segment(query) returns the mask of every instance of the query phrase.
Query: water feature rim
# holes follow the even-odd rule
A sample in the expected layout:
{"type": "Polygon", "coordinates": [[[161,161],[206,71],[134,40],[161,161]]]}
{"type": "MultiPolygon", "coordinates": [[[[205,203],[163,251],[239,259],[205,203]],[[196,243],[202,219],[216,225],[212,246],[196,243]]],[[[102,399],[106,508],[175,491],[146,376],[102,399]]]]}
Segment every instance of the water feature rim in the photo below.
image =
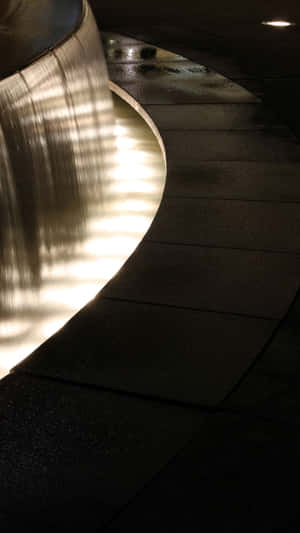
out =
{"type": "Polygon", "coordinates": [[[109,89],[123,100],[133,108],[143,119],[147,124],[152,131],[157,140],[163,155],[165,166],[165,180],[166,182],[167,168],[167,154],[165,144],[158,128],[154,121],[149,114],[140,103],[121,87],[111,80],[109,80],[109,89]]]}
{"type": "Polygon", "coordinates": [[[86,11],[86,0],[41,0],[37,3],[30,0],[24,0],[20,3],[13,0],[9,0],[3,14],[0,18],[0,50],[5,50],[5,53],[1,54],[0,71],[0,81],[27,67],[52,49],[65,42],[80,27],[86,11]]]}

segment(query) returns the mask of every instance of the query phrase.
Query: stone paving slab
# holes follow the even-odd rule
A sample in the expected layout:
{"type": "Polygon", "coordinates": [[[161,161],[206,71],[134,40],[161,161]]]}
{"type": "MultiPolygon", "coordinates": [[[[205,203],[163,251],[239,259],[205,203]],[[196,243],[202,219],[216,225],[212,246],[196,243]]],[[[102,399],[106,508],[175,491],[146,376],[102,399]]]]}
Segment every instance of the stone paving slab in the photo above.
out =
{"type": "Polygon", "coordinates": [[[235,313],[277,319],[282,317],[286,312],[293,299],[299,285],[300,257],[287,254],[274,254],[262,252],[193,246],[160,244],[148,242],[144,242],[127,262],[116,277],[103,289],[102,294],[107,297],[143,302],[172,305],[220,312],[235,313]]]}
{"type": "Polygon", "coordinates": [[[239,411],[247,411],[268,418],[299,422],[300,418],[299,374],[300,370],[300,333],[299,329],[300,299],[298,294],[289,312],[281,324],[272,340],[268,345],[249,372],[245,376],[237,388],[235,388],[223,404],[224,409],[233,409],[239,411]]]}
{"type": "Polygon", "coordinates": [[[300,144],[289,134],[284,134],[281,130],[277,133],[275,129],[271,132],[262,132],[204,131],[163,131],[163,138],[167,151],[167,157],[171,160],[175,158],[180,161],[180,164],[189,167],[194,167],[202,161],[252,161],[275,162],[279,163],[286,162],[300,161],[300,144]]]}
{"type": "Polygon", "coordinates": [[[258,103],[259,101],[256,97],[238,85],[220,75],[210,71],[206,73],[202,70],[198,73],[185,72],[183,77],[177,73],[165,72],[164,77],[161,77],[159,69],[155,79],[153,71],[145,69],[138,76],[136,72],[137,68],[130,65],[117,65],[113,71],[111,66],[109,72],[111,79],[118,84],[142,104],[154,104],[221,103],[258,103]]]}
{"type": "Polygon", "coordinates": [[[274,163],[270,162],[238,161],[199,161],[197,167],[190,168],[188,164],[184,165],[177,161],[169,160],[169,169],[165,192],[165,196],[172,195],[172,196],[193,197],[229,198],[265,201],[283,201],[300,202],[300,182],[298,172],[299,163],[295,162],[274,163]]]}
{"type": "Polygon", "coordinates": [[[228,414],[211,415],[202,427],[197,437],[140,493],[132,504],[104,531],[111,533],[126,531],[136,532],[141,530],[146,533],[170,531],[196,533],[209,523],[209,531],[240,532],[251,533],[296,532],[298,521],[298,493],[296,489],[300,472],[300,461],[299,457],[300,431],[295,425],[272,423],[245,416],[236,416],[228,414]]]}
{"type": "Polygon", "coordinates": [[[261,372],[279,377],[288,383],[299,383],[300,367],[300,331],[299,327],[300,313],[300,297],[299,291],[285,319],[281,324],[275,338],[264,353],[264,357],[257,362],[257,369],[261,372]]]}
{"type": "Polygon", "coordinates": [[[271,111],[267,110],[262,104],[223,104],[197,104],[177,105],[175,114],[171,105],[146,105],[145,108],[159,127],[160,131],[169,129],[174,130],[214,130],[218,129],[231,130],[256,130],[276,128],[281,128],[285,129],[271,111]]]}
{"type": "Polygon", "coordinates": [[[200,412],[117,394],[21,375],[10,375],[0,383],[1,440],[0,448],[1,482],[1,509],[12,516],[18,513],[19,518],[43,529],[51,526],[58,530],[73,528],[78,524],[94,530],[104,524],[144,486],[186,443],[203,422],[203,416],[200,412]]]}
{"type": "Polygon", "coordinates": [[[145,240],[174,243],[193,244],[208,246],[215,246],[288,252],[300,252],[300,204],[293,203],[251,202],[236,200],[177,198],[164,198],[157,215],[147,235],[145,240]]]}
{"type": "Polygon", "coordinates": [[[295,379],[293,383],[284,381],[284,377],[275,376],[271,374],[264,374],[254,367],[241,382],[239,387],[223,402],[222,406],[225,411],[234,412],[242,416],[255,416],[267,421],[272,421],[275,423],[293,424],[299,427],[300,421],[300,405],[299,380],[299,373],[297,376],[297,384],[295,379]]]}
{"type": "Polygon", "coordinates": [[[86,383],[129,392],[198,405],[215,405],[225,397],[253,361],[268,339],[277,323],[272,321],[220,314],[110,300],[99,297],[70,321],[66,327],[47,342],[30,357],[17,367],[18,371],[68,380],[78,383],[86,383]]]}

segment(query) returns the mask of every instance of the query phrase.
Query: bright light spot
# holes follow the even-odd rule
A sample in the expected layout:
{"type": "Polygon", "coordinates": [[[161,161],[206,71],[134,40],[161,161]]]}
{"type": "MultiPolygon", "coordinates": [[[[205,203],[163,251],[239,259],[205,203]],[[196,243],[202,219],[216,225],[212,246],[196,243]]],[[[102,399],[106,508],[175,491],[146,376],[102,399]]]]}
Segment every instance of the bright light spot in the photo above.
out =
{"type": "Polygon", "coordinates": [[[115,204],[114,208],[116,211],[120,213],[125,211],[136,212],[141,212],[146,213],[150,212],[151,214],[154,213],[157,205],[156,202],[152,201],[138,200],[124,200],[123,202],[119,202],[115,204]]]}
{"type": "Polygon", "coordinates": [[[293,23],[286,21],[279,20],[276,20],[272,21],[266,21],[262,23],[264,25],[271,26],[279,28],[283,28],[288,27],[294,25],[293,23]]]}
{"type": "Polygon", "coordinates": [[[115,134],[117,138],[121,136],[126,136],[130,130],[128,130],[130,129],[120,125],[116,125],[118,126],[115,126],[115,134]]]}
{"type": "MultiPolygon", "coordinates": [[[[99,257],[104,258],[108,256],[112,258],[112,257],[116,256],[118,257],[122,256],[126,258],[128,253],[132,250],[134,250],[137,244],[136,238],[127,236],[114,236],[110,237],[106,234],[103,238],[95,239],[90,239],[86,241],[83,248],[86,256],[95,256],[99,255],[99,257]]],[[[94,231],[101,231],[101,226],[95,222],[94,231]]]]}
{"type": "Polygon", "coordinates": [[[57,319],[50,322],[46,322],[42,328],[41,329],[42,338],[48,338],[54,334],[62,328],[65,324],[68,318],[68,316],[65,317],[60,319],[57,319]]]}
{"type": "Polygon", "coordinates": [[[1,372],[0,377],[4,377],[13,367],[19,363],[33,352],[37,347],[37,343],[30,343],[26,344],[24,343],[17,347],[14,343],[11,347],[10,345],[1,344],[1,366],[0,370],[1,372]]]}
{"type": "Polygon", "coordinates": [[[124,159],[124,165],[122,166],[116,167],[114,174],[115,180],[117,182],[125,182],[130,183],[130,181],[138,179],[140,180],[145,179],[153,179],[154,175],[153,169],[150,169],[145,166],[136,164],[134,165],[124,159]]]}
{"type": "Polygon", "coordinates": [[[116,143],[117,147],[121,149],[134,149],[135,147],[135,143],[133,139],[119,137],[118,139],[117,137],[116,143]]]}
{"type": "Polygon", "coordinates": [[[132,58],[133,57],[135,52],[134,48],[128,48],[127,53],[128,57],[132,58]]]}
{"type": "Polygon", "coordinates": [[[159,193],[159,189],[160,189],[159,185],[156,185],[152,183],[143,183],[138,180],[131,180],[133,181],[129,181],[122,183],[117,184],[111,188],[114,192],[125,193],[136,192],[141,193],[152,194],[159,193]]]}
{"type": "Polygon", "coordinates": [[[21,321],[22,320],[17,320],[13,321],[5,321],[2,323],[0,323],[0,339],[19,336],[20,335],[25,334],[30,326],[30,323],[21,321]]]}
{"type": "Polygon", "coordinates": [[[146,232],[149,227],[151,220],[149,217],[141,215],[134,215],[130,216],[118,216],[110,218],[105,218],[99,221],[98,229],[102,231],[108,233],[116,233],[120,232],[129,233],[137,233],[142,235],[146,232]]]}
{"type": "Polygon", "coordinates": [[[117,161],[120,165],[122,169],[124,165],[132,164],[130,165],[143,164],[147,164],[147,158],[149,163],[149,156],[147,153],[140,151],[135,151],[131,150],[125,151],[126,150],[121,150],[117,153],[116,158],[117,161]]]}
{"type": "Polygon", "coordinates": [[[78,310],[85,305],[94,298],[97,292],[98,287],[95,287],[95,283],[86,283],[73,287],[65,287],[56,286],[58,287],[45,288],[43,292],[44,301],[47,302],[52,301],[56,304],[62,305],[74,311],[78,310]]]}

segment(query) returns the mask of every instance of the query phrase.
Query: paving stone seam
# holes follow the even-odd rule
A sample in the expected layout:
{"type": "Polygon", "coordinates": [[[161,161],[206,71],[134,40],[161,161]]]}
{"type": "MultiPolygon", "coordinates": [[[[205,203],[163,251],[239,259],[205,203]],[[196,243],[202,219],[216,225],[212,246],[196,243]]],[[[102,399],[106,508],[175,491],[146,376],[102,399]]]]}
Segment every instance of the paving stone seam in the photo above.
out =
{"type": "Polygon", "coordinates": [[[155,306],[165,308],[177,309],[182,310],[186,310],[203,313],[210,313],[220,315],[232,316],[270,322],[277,323],[280,319],[272,317],[257,315],[246,314],[234,312],[226,311],[211,309],[200,308],[185,306],[180,306],[175,304],[171,304],[158,302],[154,302],[142,300],[138,300],[126,298],[102,295],[101,298],[107,300],[125,302],[143,305],[155,306]]]}
{"type": "MultiPolygon", "coordinates": [[[[195,430],[195,434],[177,451],[161,469],[154,474],[152,478],[148,480],[140,490],[123,506],[117,512],[105,525],[97,529],[98,532],[105,532],[133,505],[134,505],[138,497],[142,495],[144,491],[154,483],[165,472],[167,472],[168,468],[187,450],[192,443],[194,439],[200,433],[195,430]]],[[[294,428],[295,425],[286,420],[271,420],[262,416],[260,417],[253,413],[240,413],[230,409],[226,410],[219,409],[212,413],[206,416],[202,422],[203,426],[207,420],[220,415],[237,417],[258,422],[262,422],[268,426],[271,427],[280,423],[280,426],[285,427],[294,428]]],[[[200,479],[205,481],[205,476],[200,479]]]]}
{"type": "MultiPolygon", "coordinates": [[[[115,79],[113,79],[114,83],[122,88],[126,91],[134,98],[135,98],[142,107],[146,109],[147,106],[161,105],[165,105],[172,106],[182,105],[182,101],[174,101],[170,103],[163,104],[159,103],[160,104],[155,104],[155,102],[147,102],[142,100],[144,99],[137,98],[128,91],[128,86],[132,86],[132,83],[127,83],[121,84],[119,80],[115,79]]],[[[216,101],[205,100],[205,102],[201,101],[202,102],[196,101],[190,101],[189,104],[194,106],[202,104],[213,105],[217,104],[216,101]]],[[[241,102],[240,105],[250,105],[248,104],[256,105],[261,102],[258,100],[252,102],[248,101],[244,103],[241,102]]],[[[228,99],[223,101],[219,101],[218,104],[223,106],[224,104],[228,103],[228,99]]]]}
{"type": "Polygon", "coordinates": [[[299,428],[299,420],[295,416],[294,421],[292,418],[288,418],[284,415],[276,414],[273,415],[259,412],[260,406],[253,405],[249,406],[234,407],[232,406],[228,408],[220,406],[213,412],[206,415],[211,417],[221,415],[230,415],[237,416],[241,418],[254,421],[263,422],[271,426],[275,424],[292,428],[299,428]]]}
{"type": "MultiPolygon", "coordinates": [[[[179,194],[169,193],[166,192],[164,195],[164,198],[170,198],[188,200],[196,200],[194,201],[201,200],[213,201],[234,202],[252,203],[263,204],[273,204],[274,206],[283,204],[292,205],[296,206],[300,204],[300,200],[291,200],[263,199],[259,199],[236,197],[207,196],[198,195],[190,196],[183,195],[179,194]]],[[[176,175],[180,172],[176,170],[176,175]]],[[[174,170],[172,174],[175,174],[174,170]]]]}
{"type": "MultiPolygon", "coordinates": [[[[243,133],[247,133],[252,134],[257,132],[262,133],[268,132],[269,133],[278,133],[280,130],[289,135],[282,136],[284,141],[288,141],[290,140],[297,141],[296,137],[292,133],[288,128],[284,126],[280,126],[249,128],[238,128],[234,127],[228,128],[204,128],[198,127],[190,128],[186,127],[170,128],[160,126],[159,130],[165,133],[177,133],[181,132],[188,133],[195,133],[199,132],[212,133],[226,133],[230,132],[238,134],[243,133]]],[[[276,135],[276,138],[279,138],[279,135],[276,135]]],[[[206,105],[204,104],[198,104],[201,105],[206,105]]]]}
{"type": "MultiPolygon", "coordinates": [[[[160,132],[165,133],[226,133],[237,133],[235,134],[243,133],[247,133],[251,134],[258,133],[270,133],[274,132],[275,133],[281,130],[287,132],[286,128],[278,126],[279,127],[265,128],[259,127],[250,129],[248,128],[242,129],[244,128],[201,128],[197,127],[193,128],[173,128],[171,129],[160,126],[159,128],[160,132]]],[[[289,129],[289,137],[283,137],[283,139],[288,140],[295,140],[289,129]]],[[[276,139],[280,138],[277,134],[276,139]]]]}
{"type": "MultiPolygon", "coordinates": [[[[174,455],[170,457],[168,461],[147,481],[145,483],[129,500],[126,504],[120,507],[120,508],[108,522],[103,526],[96,529],[97,533],[101,531],[105,532],[118,518],[122,516],[122,515],[135,501],[138,496],[143,493],[145,489],[157,479],[159,478],[162,473],[166,469],[175,461],[178,456],[180,456],[189,445],[192,441],[197,432],[196,430],[194,435],[187,439],[186,443],[179,449],[177,451],[174,455]]],[[[206,419],[210,415],[206,415],[200,424],[204,424],[206,419]]]]}
{"type": "Polygon", "coordinates": [[[213,249],[220,249],[241,251],[258,252],[272,254],[280,254],[296,256],[300,255],[300,249],[293,251],[278,249],[251,248],[246,247],[242,247],[222,246],[211,244],[192,243],[177,241],[162,241],[154,239],[148,236],[144,237],[143,242],[150,242],[154,244],[157,244],[171,246],[181,246],[198,248],[213,249]]]}
{"type": "Polygon", "coordinates": [[[270,335],[268,339],[265,343],[261,350],[256,356],[252,363],[248,367],[245,372],[241,376],[237,383],[232,388],[220,403],[220,407],[221,406],[236,393],[243,382],[250,374],[257,364],[263,357],[268,348],[270,347],[277,334],[281,327],[287,319],[290,311],[293,307],[296,301],[300,294],[300,289],[298,289],[292,301],[283,317],[279,320],[273,331],[270,335]]]}
{"type": "MultiPolygon", "coordinates": [[[[117,65],[117,66],[126,65],[126,66],[146,64],[147,65],[153,64],[158,65],[164,64],[181,65],[185,65],[183,64],[187,61],[183,60],[164,60],[166,59],[160,60],[156,58],[152,60],[150,59],[143,60],[143,59],[135,61],[130,61],[130,62],[125,60],[123,61],[107,61],[108,66],[112,66],[117,65]]],[[[190,63],[190,61],[187,62],[190,63]]]]}
{"type": "Polygon", "coordinates": [[[256,133],[272,133],[276,134],[276,139],[281,139],[285,142],[289,142],[291,141],[295,144],[300,144],[300,142],[297,138],[291,131],[288,127],[284,126],[279,126],[253,128],[234,128],[236,127],[228,128],[202,128],[198,127],[190,128],[185,127],[171,128],[165,128],[160,126],[159,129],[165,133],[187,133],[196,134],[200,132],[209,133],[233,133],[237,135],[244,133],[248,134],[252,137],[256,133]],[[281,130],[286,135],[277,135],[281,130]]]}
{"type": "Polygon", "coordinates": [[[14,370],[9,373],[10,377],[14,374],[32,378],[40,381],[54,383],[58,383],[69,387],[86,390],[91,390],[101,392],[111,393],[121,397],[134,398],[162,405],[167,405],[175,407],[179,407],[191,411],[189,410],[199,411],[199,414],[208,415],[215,412],[219,407],[191,402],[177,400],[166,397],[162,397],[157,394],[153,395],[149,394],[144,394],[128,390],[124,388],[110,387],[103,385],[101,385],[64,378],[58,376],[41,374],[32,370],[14,370]]]}
{"type": "MultiPolygon", "coordinates": [[[[296,159],[286,159],[278,161],[273,161],[269,159],[263,160],[245,159],[239,160],[241,159],[209,159],[208,160],[204,159],[199,160],[199,164],[210,162],[215,164],[222,163],[237,163],[241,164],[245,163],[256,164],[254,163],[265,164],[275,164],[279,165],[292,164],[299,164],[300,160],[296,159]]],[[[184,170],[187,168],[186,164],[179,163],[174,168],[184,170]]],[[[167,156],[168,157],[168,152],[167,156]]]]}
{"type": "MultiPolygon", "coordinates": [[[[254,106],[261,105],[262,102],[257,99],[257,101],[241,102],[228,102],[228,100],[224,101],[225,102],[219,101],[213,101],[211,102],[207,101],[182,103],[184,102],[174,102],[156,103],[158,102],[150,103],[144,103],[143,106],[146,110],[148,107],[171,106],[175,106],[173,107],[182,106],[197,106],[204,105],[202,106],[210,105],[221,106],[228,105],[233,106],[231,105],[240,106],[250,106],[248,105],[254,106]]],[[[129,84],[125,83],[121,85],[119,80],[118,84],[121,86],[129,84]]],[[[283,125],[283,127],[289,127],[284,125],[283,125]]],[[[138,102],[142,103],[139,99],[138,102]]],[[[115,82],[116,84],[118,80],[115,82]]]]}
{"type": "MultiPolygon", "coordinates": [[[[255,366],[252,370],[256,373],[254,374],[263,377],[270,378],[280,384],[290,385],[299,384],[299,379],[298,375],[293,375],[279,374],[278,372],[270,370],[255,370],[255,366]]],[[[259,363],[256,359],[255,364],[259,363]]]]}
{"type": "MultiPolygon", "coordinates": [[[[219,107],[220,105],[226,107],[226,106],[235,107],[246,107],[256,105],[264,110],[268,108],[264,105],[261,104],[263,103],[258,101],[252,102],[231,102],[227,101],[223,103],[217,102],[212,103],[214,104],[207,104],[203,102],[199,102],[196,106],[202,106],[206,107],[207,105],[219,107]]],[[[152,104],[146,104],[144,108],[153,107],[163,107],[175,105],[172,103],[156,103],[152,104]]],[[[178,106],[183,107],[195,106],[189,102],[183,102],[178,106]]],[[[283,127],[287,128],[288,127],[282,124],[279,124],[279,127],[283,127]]],[[[273,118],[278,120],[272,109],[273,114],[273,118]]]]}
{"type": "Polygon", "coordinates": [[[237,416],[244,419],[260,422],[270,425],[284,426],[288,428],[299,428],[299,419],[286,418],[285,415],[276,414],[272,415],[262,414],[259,411],[259,406],[249,406],[236,407],[224,408],[222,409],[220,408],[213,413],[206,416],[223,415],[230,415],[237,416]]]}

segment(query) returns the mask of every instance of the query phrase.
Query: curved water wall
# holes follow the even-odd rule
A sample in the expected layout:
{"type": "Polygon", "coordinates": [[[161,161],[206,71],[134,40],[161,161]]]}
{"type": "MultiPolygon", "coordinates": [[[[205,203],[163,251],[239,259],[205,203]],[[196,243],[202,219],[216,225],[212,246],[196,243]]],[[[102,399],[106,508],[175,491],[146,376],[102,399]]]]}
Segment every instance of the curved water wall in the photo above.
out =
{"type": "Polygon", "coordinates": [[[116,125],[121,136],[116,144],[116,128],[113,106],[102,48],[94,19],[89,7],[85,4],[84,16],[79,29],[67,40],[24,69],[0,81],[0,354],[0,375],[4,375],[7,371],[65,323],[70,317],[92,298],[119,268],[148,228],[161,196],[163,184],[160,179],[158,185],[140,183],[141,190],[128,186],[122,169],[135,151],[134,142],[127,137],[123,125],[116,125]],[[128,223],[128,208],[124,213],[124,205],[134,204],[139,214],[147,196],[151,196],[146,218],[133,216],[128,223]],[[132,155],[118,150],[118,143],[133,144],[132,155]],[[126,224],[131,226],[126,234],[126,224]],[[116,244],[120,249],[112,251],[116,244]]]}
{"type": "Polygon", "coordinates": [[[101,202],[111,170],[113,143],[113,113],[105,65],[98,39],[92,16],[87,7],[86,19],[79,31],[62,46],[54,50],[28,68],[2,81],[0,85],[0,141],[1,145],[0,160],[1,169],[0,182],[1,191],[0,228],[1,247],[0,272],[2,289],[0,295],[2,307],[7,308],[15,303],[15,294],[18,288],[36,288],[40,285],[43,261],[50,265],[57,253],[66,254],[82,237],[85,225],[87,204],[90,196],[101,202]]]}

